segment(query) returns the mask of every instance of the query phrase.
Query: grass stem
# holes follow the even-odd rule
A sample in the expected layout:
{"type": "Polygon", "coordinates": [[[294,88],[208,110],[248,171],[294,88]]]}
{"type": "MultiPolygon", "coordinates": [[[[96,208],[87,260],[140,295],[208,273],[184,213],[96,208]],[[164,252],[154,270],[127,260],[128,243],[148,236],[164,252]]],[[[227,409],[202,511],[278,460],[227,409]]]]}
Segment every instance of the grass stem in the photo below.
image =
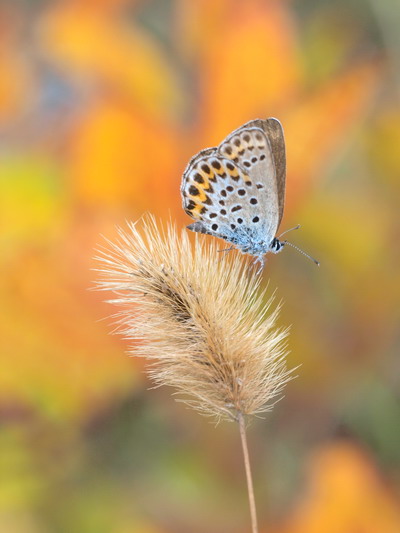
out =
{"type": "Polygon", "coordinates": [[[257,517],[253,485],[250,463],[247,441],[245,422],[244,417],[242,413],[238,413],[238,418],[239,428],[243,452],[245,469],[246,473],[248,493],[250,511],[252,528],[252,533],[258,533],[257,517]]]}

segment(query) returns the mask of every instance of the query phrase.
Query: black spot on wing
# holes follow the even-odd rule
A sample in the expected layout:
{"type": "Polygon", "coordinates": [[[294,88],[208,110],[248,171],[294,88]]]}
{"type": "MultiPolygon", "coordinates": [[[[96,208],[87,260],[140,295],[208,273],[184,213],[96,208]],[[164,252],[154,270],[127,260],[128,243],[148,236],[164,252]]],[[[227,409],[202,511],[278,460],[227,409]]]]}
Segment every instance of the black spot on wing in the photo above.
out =
{"type": "Polygon", "coordinates": [[[193,196],[198,196],[200,193],[199,189],[193,185],[192,184],[189,188],[189,194],[193,196]]]}

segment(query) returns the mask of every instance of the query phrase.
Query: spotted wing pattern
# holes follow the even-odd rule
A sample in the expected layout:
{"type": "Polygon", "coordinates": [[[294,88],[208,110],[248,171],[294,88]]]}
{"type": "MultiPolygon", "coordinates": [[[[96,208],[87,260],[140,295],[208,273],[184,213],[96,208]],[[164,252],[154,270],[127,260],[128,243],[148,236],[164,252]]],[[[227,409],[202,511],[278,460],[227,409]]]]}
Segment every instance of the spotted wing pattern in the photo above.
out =
{"type": "Polygon", "coordinates": [[[251,121],[233,132],[217,147],[204,150],[192,158],[184,172],[181,189],[184,210],[196,221],[188,227],[192,230],[220,237],[239,246],[244,251],[257,255],[255,242],[269,242],[274,238],[283,210],[284,185],[277,183],[276,159],[284,152],[283,136],[280,124],[274,119],[251,121]]]}

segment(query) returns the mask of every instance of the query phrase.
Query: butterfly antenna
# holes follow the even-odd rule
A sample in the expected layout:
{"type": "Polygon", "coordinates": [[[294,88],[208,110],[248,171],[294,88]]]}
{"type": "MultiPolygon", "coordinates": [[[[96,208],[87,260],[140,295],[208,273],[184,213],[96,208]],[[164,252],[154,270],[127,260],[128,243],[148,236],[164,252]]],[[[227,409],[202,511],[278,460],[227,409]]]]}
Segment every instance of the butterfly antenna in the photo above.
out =
{"type": "Polygon", "coordinates": [[[279,240],[281,236],[291,231],[299,229],[301,227],[299,223],[298,225],[287,230],[286,230],[278,236],[278,238],[279,240]]]}
{"type": "Polygon", "coordinates": [[[302,254],[311,260],[318,266],[320,266],[320,263],[314,258],[308,254],[298,247],[291,243],[285,240],[286,241],[283,241],[284,244],[288,244],[302,254]]]}

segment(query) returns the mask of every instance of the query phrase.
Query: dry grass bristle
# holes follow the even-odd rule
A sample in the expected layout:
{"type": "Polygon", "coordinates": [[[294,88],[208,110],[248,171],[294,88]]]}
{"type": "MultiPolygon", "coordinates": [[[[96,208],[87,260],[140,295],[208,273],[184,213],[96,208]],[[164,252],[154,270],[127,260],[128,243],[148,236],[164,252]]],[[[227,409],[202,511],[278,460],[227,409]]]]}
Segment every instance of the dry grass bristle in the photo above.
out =
{"type": "Polygon", "coordinates": [[[150,214],[137,224],[131,223],[126,231],[120,229],[118,242],[108,244],[97,258],[101,263],[101,280],[97,284],[98,289],[114,291],[116,297],[111,301],[119,307],[117,318],[117,331],[131,341],[130,354],[149,359],[149,375],[157,385],[167,385],[176,388],[184,402],[205,414],[236,420],[239,414],[252,415],[269,410],[290,376],[285,364],[285,339],[288,331],[276,328],[277,308],[271,311],[272,297],[265,305],[265,291],[260,290],[260,277],[243,262],[239,253],[226,258],[217,253],[217,243],[208,243],[203,236],[196,235],[194,245],[190,243],[186,229],[179,233],[171,223],[163,230],[150,214]]]}

